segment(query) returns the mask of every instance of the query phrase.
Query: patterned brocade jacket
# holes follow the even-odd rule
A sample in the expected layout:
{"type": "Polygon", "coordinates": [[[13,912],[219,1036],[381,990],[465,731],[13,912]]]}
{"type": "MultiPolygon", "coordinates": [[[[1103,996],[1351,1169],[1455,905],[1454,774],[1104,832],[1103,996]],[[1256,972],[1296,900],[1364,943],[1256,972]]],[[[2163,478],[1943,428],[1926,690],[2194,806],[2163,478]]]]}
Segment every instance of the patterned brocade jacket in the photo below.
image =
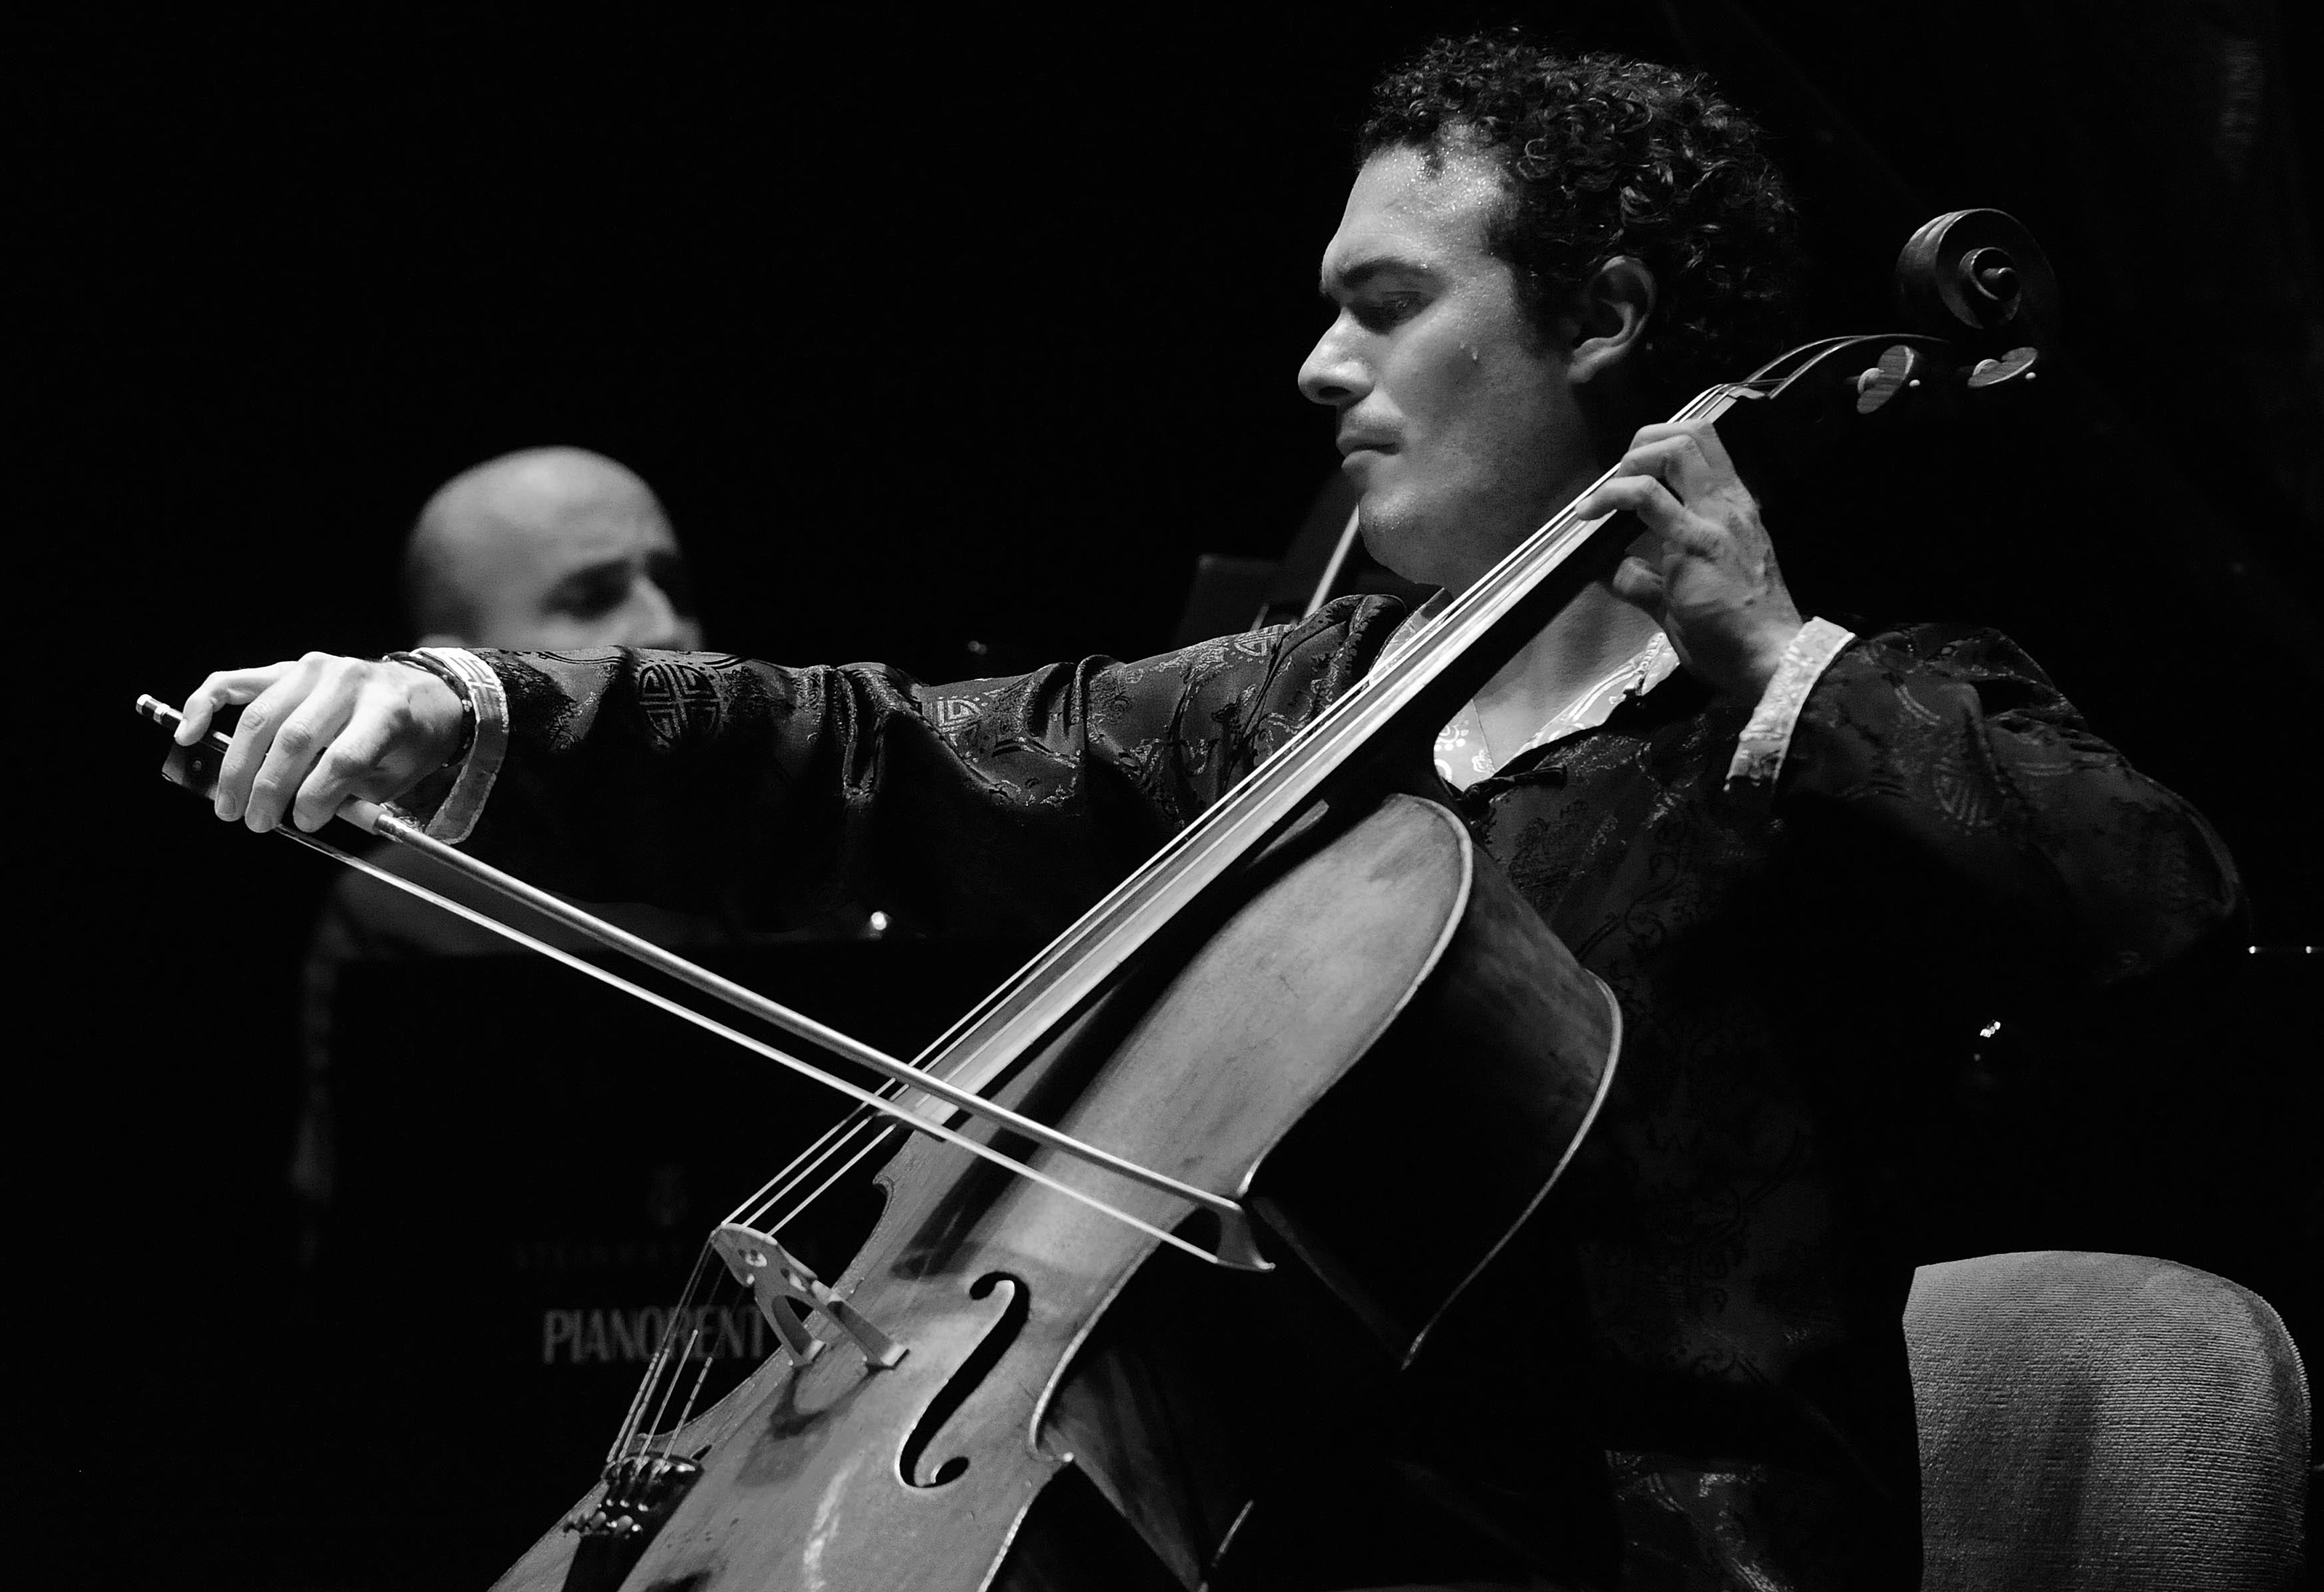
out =
{"type": "MultiPolygon", "coordinates": [[[[2203,819],[2092,733],[2041,669],[2002,636],[1966,628],[1915,627],[1854,640],[1814,679],[1772,786],[1727,778],[1752,704],[1721,698],[1683,674],[1621,704],[1602,724],[1529,751],[1466,790],[1441,792],[1563,943],[1617,993],[1627,1026],[1616,1085],[1563,1189],[1594,1410],[1621,1560],[1544,1549],[1531,1569],[1632,1587],[1911,1587],[1918,1585],[1918,1468],[1902,1320],[1913,1265],[1897,1220],[1916,1197],[1916,1136],[1955,1083],[1977,1026],[2034,988],[2094,985],[2154,968],[2228,922],[2240,905],[2233,864],[2203,819]]],[[[1300,625],[1228,639],[1132,664],[1097,658],[1011,678],[928,687],[875,665],[795,669],[719,656],[480,654],[506,694],[508,738],[470,844],[547,887],[590,900],[646,900],[765,929],[818,921],[852,900],[929,934],[1052,935],[1363,674],[1401,617],[1392,603],[1340,602],[1300,625]]],[[[1402,1562],[1393,1543],[1362,1562],[1371,1580],[1497,1572],[1527,1528],[1496,1532],[1488,1486],[1474,1514],[1494,1543],[1471,1563],[1402,1562]]],[[[1546,1417],[1517,1398],[1486,1418],[1521,1429],[1546,1417]]]]}

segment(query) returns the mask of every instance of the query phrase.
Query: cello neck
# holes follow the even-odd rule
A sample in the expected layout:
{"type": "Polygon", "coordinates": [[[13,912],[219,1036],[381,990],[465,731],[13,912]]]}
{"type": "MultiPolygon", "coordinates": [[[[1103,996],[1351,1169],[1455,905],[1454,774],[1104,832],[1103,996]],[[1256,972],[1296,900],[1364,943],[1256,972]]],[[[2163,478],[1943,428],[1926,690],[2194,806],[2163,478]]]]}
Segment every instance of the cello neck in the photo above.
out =
{"type": "MultiPolygon", "coordinates": [[[[961,1021],[921,1063],[960,1088],[982,1091],[1101,994],[1153,935],[1197,907],[1251,858],[1335,791],[1375,768],[1383,757],[1426,741],[1599,572],[1594,560],[1582,557],[1610,517],[1582,519],[1568,505],[1452,602],[1425,634],[1379,662],[1362,682],[1327,708],[961,1021]]],[[[1749,390],[1725,386],[1711,390],[1686,405],[1674,419],[1716,419],[1749,390]]]]}

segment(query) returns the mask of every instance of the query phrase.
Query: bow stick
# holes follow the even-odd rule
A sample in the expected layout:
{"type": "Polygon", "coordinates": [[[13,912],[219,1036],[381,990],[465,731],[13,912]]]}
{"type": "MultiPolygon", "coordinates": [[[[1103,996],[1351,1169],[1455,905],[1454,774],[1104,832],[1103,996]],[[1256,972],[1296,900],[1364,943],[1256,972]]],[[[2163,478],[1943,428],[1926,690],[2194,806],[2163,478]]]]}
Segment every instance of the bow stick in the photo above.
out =
{"type": "MultiPolygon", "coordinates": [[[[928,1098],[918,1107],[871,1091],[493,917],[456,902],[286,824],[279,833],[817,1081],[904,1127],[952,1143],[1206,1261],[1239,1270],[1272,1269],[1258,1250],[1248,1214],[1238,1202],[1123,1158],[979,1096],[782,1005],[438,840],[382,804],[349,797],[336,815],[368,833],[407,847],[666,976],[928,1098]],[[1014,1132],[1059,1153],[1189,1201],[1218,1219],[1221,1242],[1213,1253],[953,1129],[938,1119],[937,1103],[1014,1132]]],[[[196,753],[224,753],[231,741],[215,732],[198,747],[175,750],[163,770],[171,781],[205,794],[215,774],[196,753]]],[[[182,715],[150,695],[140,695],[136,711],[157,724],[174,730],[182,715]]]]}

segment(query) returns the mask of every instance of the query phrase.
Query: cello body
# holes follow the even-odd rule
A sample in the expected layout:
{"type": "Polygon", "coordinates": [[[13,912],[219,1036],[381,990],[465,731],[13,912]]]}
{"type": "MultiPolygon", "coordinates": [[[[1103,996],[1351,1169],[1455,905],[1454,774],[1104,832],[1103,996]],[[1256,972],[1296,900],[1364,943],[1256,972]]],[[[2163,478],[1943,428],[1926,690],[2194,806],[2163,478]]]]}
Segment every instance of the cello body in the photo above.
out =
{"type": "MultiPolygon", "coordinates": [[[[1068,1472],[1142,1543],[1157,1584],[1200,1585],[1296,1452],[1295,1412],[1404,1375],[1556,1182],[1604,1096],[1618,1046],[1619,1012],[1440,805],[1395,795],[1348,824],[1308,824],[1258,860],[1232,910],[1086,1009],[993,1092],[1003,1104],[1254,1210],[1274,1271],[1222,1275],[1053,1190],[1005,1174],[954,1146],[914,1137],[881,1173],[886,1205],[835,1291],[906,1351],[884,1368],[844,1339],[799,1357],[779,1348],[733,1392],[681,1428],[669,1449],[701,1468],[666,1518],[640,1541],[552,1530],[497,1585],[505,1592],[621,1587],[969,1592],[990,1585],[1045,1494],[1068,1472]],[[1120,1373],[1104,1343],[1136,1340],[1201,1349],[1231,1339],[1251,1373],[1175,1400],[1163,1423],[1101,1391],[1120,1373]]],[[[1192,1207],[1087,1164],[1026,1148],[1030,1162],[1171,1229],[1192,1207]]]]}

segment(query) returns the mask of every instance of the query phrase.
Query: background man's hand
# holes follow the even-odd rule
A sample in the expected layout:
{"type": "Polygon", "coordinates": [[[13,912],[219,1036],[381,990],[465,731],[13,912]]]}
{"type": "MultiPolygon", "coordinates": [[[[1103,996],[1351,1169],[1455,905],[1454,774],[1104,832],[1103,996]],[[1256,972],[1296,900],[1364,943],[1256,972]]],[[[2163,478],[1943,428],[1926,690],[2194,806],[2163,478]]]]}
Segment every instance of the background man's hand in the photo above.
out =
{"type": "Polygon", "coordinates": [[[1615,476],[1575,506],[1585,516],[1628,509],[1646,529],[1611,578],[1613,592],[1656,619],[1689,668],[1720,690],[1756,701],[1803,622],[1781,575],[1757,504],[1709,422],[1652,425],[1637,432],[1615,476]]]}
{"type": "Polygon", "coordinates": [[[289,814],[301,831],[318,830],[350,796],[383,802],[399,796],[450,760],[459,745],[462,709],[456,693],[435,676],[407,665],[309,653],[295,662],[211,674],[186,701],[175,741],[189,746],[206,734],[219,707],[245,704],[218,776],[214,807],[221,820],[243,819],[254,832],[272,829],[289,814]]]}

